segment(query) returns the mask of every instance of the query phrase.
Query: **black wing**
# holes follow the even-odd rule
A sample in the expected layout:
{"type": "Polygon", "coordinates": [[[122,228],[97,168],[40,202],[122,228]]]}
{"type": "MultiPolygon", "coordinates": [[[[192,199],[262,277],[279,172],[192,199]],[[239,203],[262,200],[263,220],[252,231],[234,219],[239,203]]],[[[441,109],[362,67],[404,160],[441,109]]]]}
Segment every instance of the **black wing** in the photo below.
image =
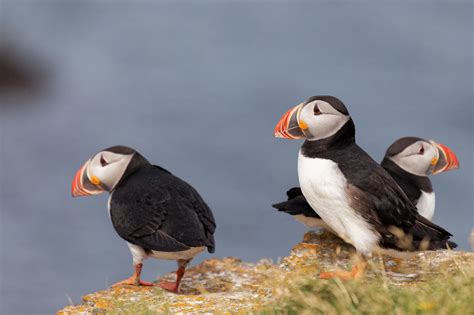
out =
{"type": "Polygon", "coordinates": [[[294,187],[287,191],[288,200],[286,201],[274,204],[271,206],[281,211],[287,213],[291,215],[303,215],[307,217],[320,218],[320,217],[311,207],[307,202],[300,188],[301,187],[294,187]]]}
{"type": "Polygon", "coordinates": [[[213,235],[216,227],[214,218],[210,209],[193,187],[160,167],[150,166],[142,168],[130,176],[116,188],[112,195],[110,207],[111,216],[114,227],[119,235],[126,240],[147,249],[162,251],[182,251],[191,247],[206,246],[211,253],[215,251],[215,243],[213,235]]]}
{"type": "Polygon", "coordinates": [[[380,165],[386,170],[405,193],[411,202],[416,205],[420,197],[422,191],[427,192],[432,192],[433,190],[432,184],[430,179],[426,176],[419,176],[409,173],[402,169],[391,160],[385,157],[380,165]]]}
{"type": "Polygon", "coordinates": [[[410,202],[405,194],[397,184],[387,172],[363,150],[354,143],[348,148],[343,148],[326,152],[320,157],[330,159],[336,162],[339,168],[347,180],[349,195],[354,196],[352,200],[352,206],[357,210],[369,221],[375,225],[390,226],[395,226],[407,231],[414,225],[417,212],[415,206],[410,202]]]}
{"type": "MultiPolygon", "coordinates": [[[[393,238],[393,228],[399,229],[404,234],[410,237],[412,241],[410,248],[424,240],[428,240],[432,243],[446,243],[451,234],[442,228],[421,217],[414,206],[403,191],[387,171],[370,158],[364,151],[354,144],[354,147],[349,151],[351,156],[347,156],[345,152],[339,152],[337,159],[338,165],[349,182],[348,190],[353,197],[352,204],[361,214],[379,230],[383,238],[393,238]]],[[[397,243],[397,247],[401,249],[410,249],[408,248],[401,248],[397,243]]],[[[434,249],[434,245],[426,249],[434,249]]]]}

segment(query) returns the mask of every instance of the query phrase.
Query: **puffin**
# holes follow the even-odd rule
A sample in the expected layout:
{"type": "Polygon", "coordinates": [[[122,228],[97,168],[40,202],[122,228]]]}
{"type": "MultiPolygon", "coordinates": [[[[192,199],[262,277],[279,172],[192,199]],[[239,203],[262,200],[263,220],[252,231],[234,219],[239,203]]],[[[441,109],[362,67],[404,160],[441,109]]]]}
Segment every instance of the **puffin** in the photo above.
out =
{"type": "Polygon", "coordinates": [[[148,258],[175,260],[178,265],[175,282],[159,281],[158,286],[170,292],[179,293],[179,287],[187,265],[198,254],[207,249],[210,254],[215,252],[214,236],[216,225],[212,211],[196,190],[189,184],[162,167],[152,164],[134,149],[124,146],[114,146],[96,153],[79,168],[72,183],[72,197],[95,195],[105,192],[109,192],[108,211],[113,227],[119,236],[125,240],[133,258],[134,272],[132,276],[112,286],[131,285],[153,286],[152,282],[143,281],[140,277],[144,260],[148,258]]]}
{"type": "MultiPolygon", "coordinates": [[[[417,137],[403,137],[395,141],[389,146],[381,163],[381,165],[392,177],[402,189],[410,200],[416,207],[419,213],[427,219],[431,221],[433,217],[435,209],[435,195],[429,176],[459,168],[459,162],[457,157],[453,151],[447,146],[432,140],[427,140],[417,137]]],[[[298,221],[310,228],[322,227],[327,229],[329,228],[307,202],[299,187],[294,187],[287,191],[287,196],[288,200],[271,205],[280,211],[290,214],[298,221]]]]}
{"type": "Polygon", "coordinates": [[[334,96],[321,95],[312,97],[287,111],[281,118],[275,127],[274,136],[280,138],[305,140],[298,154],[297,172],[302,194],[310,206],[320,217],[340,238],[354,246],[360,259],[349,271],[321,272],[319,278],[326,279],[332,278],[349,279],[358,278],[364,274],[367,264],[367,259],[379,252],[403,258],[402,253],[456,247],[455,243],[450,240],[452,234],[420,215],[415,206],[388,172],[374,160],[355,142],[355,125],[344,103],[334,96]]]}
{"type": "Polygon", "coordinates": [[[421,215],[431,221],[435,211],[435,195],[431,181],[428,176],[439,174],[443,172],[459,168],[459,160],[453,151],[447,146],[432,140],[427,140],[416,137],[404,137],[397,140],[389,146],[381,163],[381,165],[392,177],[402,189],[421,215]]]}

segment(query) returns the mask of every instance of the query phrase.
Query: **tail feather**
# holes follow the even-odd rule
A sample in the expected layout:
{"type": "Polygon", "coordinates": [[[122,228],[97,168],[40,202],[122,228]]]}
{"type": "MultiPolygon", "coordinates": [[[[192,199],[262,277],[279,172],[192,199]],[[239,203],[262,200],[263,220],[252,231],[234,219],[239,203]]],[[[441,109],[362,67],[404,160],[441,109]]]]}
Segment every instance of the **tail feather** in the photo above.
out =
{"type": "Polygon", "coordinates": [[[410,232],[415,239],[421,239],[428,238],[433,241],[446,240],[450,238],[452,234],[443,228],[433,223],[419,214],[417,214],[416,221],[410,232]]]}
{"type": "Polygon", "coordinates": [[[271,206],[282,212],[287,213],[291,215],[303,215],[307,217],[321,218],[317,214],[311,207],[303,196],[300,196],[293,199],[286,201],[274,204],[271,206]]]}
{"type": "Polygon", "coordinates": [[[275,208],[282,212],[287,213],[291,215],[303,215],[307,217],[320,218],[307,202],[305,198],[302,193],[301,189],[298,187],[294,187],[287,191],[288,200],[278,203],[271,205],[275,208]]]}
{"type": "Polygon", "coordinates": [[[302,191],[300,187],[293,187],[286,192],[288,199],[289,200],[293,199],[299,196],[303,196],[303,195],[302,191]]]}
{"type": "Polygon", "coordinates": [[[386,248],[392,248],[400,250],[406,250],[410,251],[423,250],[452,249],[456,248],[457,244],[454,242],[449,240],[453,235],[443,228],[435,224],[418,214],[417,215],[415,223],[410,230],[404,232],[396,228],[389,228],[390,233],[384,234],[381,241],[381,245],[386,248]]]}
{"type": "Polygon", "coordinates": [[[283,202],[272,204],[272,207],[277,209],[282,212],[289,213],[287,214],[295,215],[302,214],[300,210],[299,209],[292,206],[293,203],[288,201],[283,201],[283,202]]]}
{"type": "Polygon", "coordinates": [[[452,234],[443,228],[433,223],[427,219],[422,216],[418,214],[416,220],[416,222],[412,230],[413,240],[413,244],[415,248],[425,249],[429,250],[444,249],[453,249],[458,246],[455,242],[448,240],[451,238],[452,234]]]}

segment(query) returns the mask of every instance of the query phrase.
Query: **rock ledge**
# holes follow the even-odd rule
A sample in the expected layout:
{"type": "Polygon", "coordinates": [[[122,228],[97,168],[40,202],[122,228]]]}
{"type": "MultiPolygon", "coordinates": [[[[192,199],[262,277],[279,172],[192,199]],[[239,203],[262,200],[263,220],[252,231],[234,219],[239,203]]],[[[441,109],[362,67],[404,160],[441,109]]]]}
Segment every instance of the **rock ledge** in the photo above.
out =
{"type": "MultiPolygon", "coordinates": [[[[83,297],[83,304],[66,307],[58,312],[59,315],[74,315],[129,313],[178,313],[183,314],[208,313],[245,313],[258,310],[275,302],[278,297],[284,294],[286,282],[298,277],[317,278],[320,271],[327,271],[341,268],[346,269],[353,263],[354,249],[331,234],[323,232],[307,232],[304,236],[303,242],[295,245],[289,256],[283,258],[277,265],[268,260],[262,260],[257,263],[248,263],[236,258],[209,259],[196,266],[189,268],[183,279],[181,288],[182,294],[178,295],[165,292],[158,287],[120,287],[96,292],[83,297]]],[[[458,271],[464,267],[474,268],[474,253],[470,252],[439,250],[441,251],[419,253],[407,260],[401,260],[388,257],[376,257],[370,263],[366,278],[383,277],[388,284],[400,286],[409,286],[448,273],[458,271]]],[[[174,274],[167,274],[165,278],[174,279],[174,274]]]]}

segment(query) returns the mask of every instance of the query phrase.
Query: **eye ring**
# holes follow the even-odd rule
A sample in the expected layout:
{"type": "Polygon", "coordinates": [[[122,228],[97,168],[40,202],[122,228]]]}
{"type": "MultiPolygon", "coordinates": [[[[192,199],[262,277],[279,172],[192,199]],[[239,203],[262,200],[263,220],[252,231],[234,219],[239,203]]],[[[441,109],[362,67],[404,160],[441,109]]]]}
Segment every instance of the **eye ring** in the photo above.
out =
{"type": "Polygon", "coordinates": [[[102,155],[100,158],[100,163],[102,167],[104,167],[109,164],[104,158],[102,155]]]}
{"type": "Polygon", "coordinates": [[[315,104],[313,110],[315,116],[318,116],[322,114],[322,113],[319,108],[317,104],[315,104]]]}

